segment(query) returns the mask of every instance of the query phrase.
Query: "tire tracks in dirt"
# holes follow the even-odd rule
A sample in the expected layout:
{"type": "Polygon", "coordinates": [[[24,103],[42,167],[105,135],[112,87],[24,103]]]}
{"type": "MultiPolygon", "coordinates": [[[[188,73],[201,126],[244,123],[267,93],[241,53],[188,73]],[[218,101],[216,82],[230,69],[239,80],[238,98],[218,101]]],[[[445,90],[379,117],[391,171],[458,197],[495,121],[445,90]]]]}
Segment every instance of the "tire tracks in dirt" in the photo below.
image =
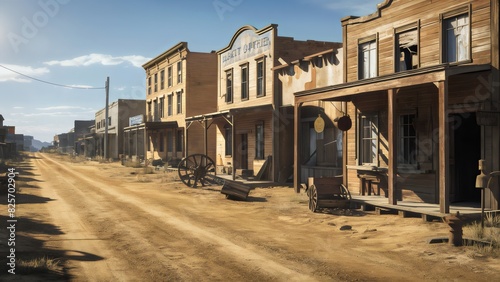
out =
{"type": "MultiPolygon", "coordinates": [[[[246,277],[250,274],[258,280],[264,280],[275,279],[297,281],[312,281],[314,277],[299,272],[256,251],[257,247],[249,248],[238,244],[189,219],[181,212],[151,203],[144,204],[145,198],[121,185],[116,186],[97,176],[86,176],[80,172],[76,172],[48,156],[44,156],[49,164],[44,165],[57,168],[57,174],[66,177],[65,181],[71,189],[70,195],[59,195],[68,199],[75,198],[76,193],[79,200],[72,204],[81,209],[91,209],[83,212],[86,222],[84,226],[92,226],[100,236],[110,236],[111,240],[110,245],[115,248],[114,252],[130,265],[134,263],[141,269],[146,270],[151,278],[182,280],[193,278],[193,269],[204,274],[206,278],[221,280],[230,276],[237,279],[246,277]],[[176,246],[185,251],[188,247],[193,250],[187,254],[176,251],[176,246]],[[113,210],[116,219],[110,217],[109,212],[113,210]],[[206,249],[208,254],[216,257],[203,257],[206,249]],[[234,277],[238,273],[242,273],[242,277],[234,277]],[[91,207],[97,204],[102,207],[91,207]]],[[[286,264],[294,265],[293,261],[286,264]]]]}

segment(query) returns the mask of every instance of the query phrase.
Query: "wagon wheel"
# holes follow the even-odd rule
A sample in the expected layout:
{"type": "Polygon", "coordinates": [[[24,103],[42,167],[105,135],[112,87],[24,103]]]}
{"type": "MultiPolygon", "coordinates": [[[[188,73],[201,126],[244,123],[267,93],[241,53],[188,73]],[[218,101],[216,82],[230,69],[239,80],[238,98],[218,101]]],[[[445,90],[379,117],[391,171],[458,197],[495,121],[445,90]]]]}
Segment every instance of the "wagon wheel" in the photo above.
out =
{"type": "Polygon", "coordinates": [[[351,200],[352,199],[351,195],[349,191],[345,185],[341,184],[342,197],[348,200],[351,200]]]}
{"type": "Polygon", "coordinates": [[[181,160],[178,166],[178,173],[180,178],[183,183],[189,187],[197,187],[199,181],[203,187],[204,185],[213,183],[216,179],[215,172],[215,166],[214,162],[211,158],[206,155],[202,154],[193,154],[181,160]]]}
{"type": "Polygon", "coordinates": [[[317,209],[318,199],[317,189],[316,189],[315,185],[311,185],[308,189],[309,201],[309,208],[312,212],[316,212],[317,209]]]}

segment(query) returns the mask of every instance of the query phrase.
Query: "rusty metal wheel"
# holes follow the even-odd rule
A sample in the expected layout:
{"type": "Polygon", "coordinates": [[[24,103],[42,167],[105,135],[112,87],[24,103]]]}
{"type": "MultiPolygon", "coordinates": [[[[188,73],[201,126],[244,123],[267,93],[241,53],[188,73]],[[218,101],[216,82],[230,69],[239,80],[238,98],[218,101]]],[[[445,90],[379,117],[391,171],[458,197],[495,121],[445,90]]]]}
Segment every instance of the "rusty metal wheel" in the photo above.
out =
{"type": "Polygon", "coordinates": [[[312,212],[316,212],[318,203],[318,197],[317,190],[315,186],[316,185],[312,185],[308,188],[309,202],[309,208],[312,212]]]}
{"type": "Polygon", "coordinates": [[[203,186],[214,184],[214,180],[216,179],[215,172],[215,163],[211,158],[206,155],[202,154],[193,154],[181,160],[178,166],[178,173],[180,178],[183,183],[189,187],[197,187],[199,182],[203,186]]]}

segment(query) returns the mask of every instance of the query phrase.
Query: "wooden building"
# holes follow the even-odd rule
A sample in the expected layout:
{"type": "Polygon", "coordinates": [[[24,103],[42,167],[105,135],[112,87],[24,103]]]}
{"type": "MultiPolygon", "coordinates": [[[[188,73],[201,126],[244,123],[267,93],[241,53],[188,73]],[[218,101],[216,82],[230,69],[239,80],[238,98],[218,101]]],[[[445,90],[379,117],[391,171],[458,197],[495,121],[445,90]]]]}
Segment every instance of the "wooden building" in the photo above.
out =
{"type": "Polygon", "coordinates": [[[147,159],[161,159],[166,162],[179,160],[189,154],[200,153],[215,157],[215,129],[207,131],[208,136],[204,136],[205,132],[203,125],[186,123],[186,117],[198,115],[202,113],[216,111],[217,67],[217,56],[215,52],[208,53],[190,52],[187,42],[180,42],[163,53],[143,65],[146,72],[146,118],[145,125],[147,133],[147,159]],[[203,142],[208,139],[208,143],[203,142]]]}
{"type": "MultiPolygon", "coordinates": [[[[300,146],[297,150],[301,157],[300,172],[300,179],[306,180],[310,177],[324,177],[341,175],[343,173],[342,166],[342,132],[335,122],[342,117],[343,106],[342,102],[322,101],[314,101],[302,104],[300,119],[300,146]]],[[[326,49],[322,51],[302,57],[290,62],[280,61],[281,65],[274,67],[273,71],[277,71],[283,93],[283,104],[288,105],[293,105],[293,93],[342,83],[343,73],[342,63],[343,57],[343,50],[339,42],[336,47],[326,49]]]]}
{"type": "MultiPolygon", "coordinates": [[[[378,5],[375,13],[361,17],[348,16],[341,20],[343,32],[343,83],[295,93],[295,117],[300,116],[304,104],[315,101],[335,101],[344,103],[345,113],[352,121],[352,128],[343,133],[343,180],[352,193],[374,191],[386,196],[389,204],[397,205],[397,201],[416,201],[439,204],[441,213],[449,213],[450,203],[464,201],[480,201],[480,189],[475,188],[479,159],[484,159],[488,171],[500,171],[499,70],[499,0],[444,0],[438,1],[416,0],[386,0],[378,5]]],[[[499,209],[500,191],[497,178],[489,188],[485,190],[486,208],[499,209]]],[[[298,192],[301,182],[299,168],[303,161],[299,151],[295,150],[295,162],[294,185],[298,192]]],[[[295,145],[300,147],[300,119],[295,119],[295,145]]]]}
{"type": "Polygon", "coordinates": [[[293,155],[293,94],[289,93],[289,98],[284,97],[277,71],[273,68],[282,64],[279,62],[291,62],[312,53],[336,47],[336,43],[313,41],[300,41],[290,37],[278,36],[278,26],[273,24],[260,29],[250,26],[244,26],[237,30],[226,47],[218,51],[217,90],[217,111],[187,118],[191,121],[204,120],[209,128],[216,128],[216,144],[217,156],[215,161],[219,173],[229,173],[233,175],[255,176],[259,179],[264,179],[279,182],[284,182],[292,175],[293,155]]]}

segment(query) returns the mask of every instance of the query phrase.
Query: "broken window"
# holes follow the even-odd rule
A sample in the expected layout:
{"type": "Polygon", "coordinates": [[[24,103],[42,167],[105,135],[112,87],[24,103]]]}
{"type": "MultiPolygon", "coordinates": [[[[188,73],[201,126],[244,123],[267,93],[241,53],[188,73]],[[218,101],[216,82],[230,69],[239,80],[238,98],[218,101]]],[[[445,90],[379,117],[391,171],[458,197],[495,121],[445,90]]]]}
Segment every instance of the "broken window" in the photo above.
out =
{"type": "Polygon", "coordinates": [[[414,29],[408,30],[396,33],[396,58],[395,62],[396,72],[404,71],[406,70],[417,69],[419,64],[418,55],[418,33],[416,28],[414,29]]]}

